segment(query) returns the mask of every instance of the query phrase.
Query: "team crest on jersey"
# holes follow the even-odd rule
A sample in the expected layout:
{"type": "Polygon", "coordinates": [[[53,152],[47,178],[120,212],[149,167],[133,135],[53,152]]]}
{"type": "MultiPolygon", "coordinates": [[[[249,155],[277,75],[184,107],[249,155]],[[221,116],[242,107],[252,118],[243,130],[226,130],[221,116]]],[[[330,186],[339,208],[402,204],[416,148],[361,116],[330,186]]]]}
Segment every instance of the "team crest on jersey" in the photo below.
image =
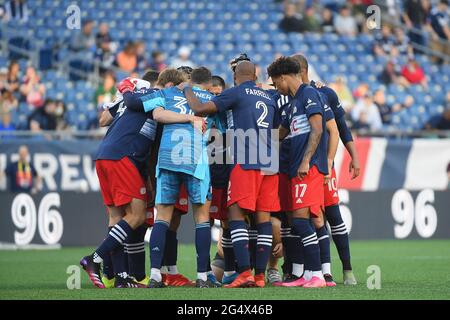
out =
{"type": "Polygon", "coordinates": [[[144,187],[143,186],[140,190],[140,194],[142,195],[146,194],[146,188],[144,187]]]}

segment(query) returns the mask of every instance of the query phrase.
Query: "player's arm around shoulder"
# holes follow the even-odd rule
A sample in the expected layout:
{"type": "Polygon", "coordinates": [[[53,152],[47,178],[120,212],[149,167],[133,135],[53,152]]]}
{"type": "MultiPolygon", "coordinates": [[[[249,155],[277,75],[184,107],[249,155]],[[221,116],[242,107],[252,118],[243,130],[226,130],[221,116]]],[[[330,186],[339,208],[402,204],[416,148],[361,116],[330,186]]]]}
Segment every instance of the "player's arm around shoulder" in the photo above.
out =
{"type": "Polygon", "coordinates": [[[198,116],[206,116],[218,112],[218,109],[216,105],[212,100],[202,103],[197,97],[193,91],[191,86],[187,83],[183,83],[178,86],[179,89],[183,91],[190,109],[198,116]]]}

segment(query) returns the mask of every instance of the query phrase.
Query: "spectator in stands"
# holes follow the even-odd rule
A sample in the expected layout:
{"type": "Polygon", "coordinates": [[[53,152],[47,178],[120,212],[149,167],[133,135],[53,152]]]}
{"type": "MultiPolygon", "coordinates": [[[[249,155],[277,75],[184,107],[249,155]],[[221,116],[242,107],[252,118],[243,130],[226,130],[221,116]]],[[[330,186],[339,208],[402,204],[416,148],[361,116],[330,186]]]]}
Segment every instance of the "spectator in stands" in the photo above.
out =
{"type": "Polygon", "coordinates": [[[425,45],[425,39],[422,32],[423,25],[425,24],[427,18],[427,14],[424,5],[424,1],[420,0],[405,0],[404,3],[404,12],[402,16],[404,21],[406,25],[410,31],[408,35],[412,42],[421,45],[425,45]],[[416,33],[413,29],[417,29],[416,33]]]}
{"type": "Polygon", "coordinates": [[[322,11],[322,21],[321,26],[322,32],[328,33],[332,33],[336,32],[334,25],[334,21],[333,12],[328,8],[324,8],[322,11]]]}
{"type": "Polygon", "coordinates": [[[356,22],[358,26],[359,31],[367,31],[366,16],[367,18],[367,10],[368,6],[372,5],[374,1],[370,0],[350,0],[351,6],[351,15],[356,18],[355,19],[356,22]]]}
{"type": "Polygon", "coordinates": [[[330,84],[330,86],[336,93],[342,106],[347,112],[351,110],[355,103],[353,96],[350,89],[348,87],[345,79],[344,78],[340,76],[336,78],[335,82],[330,84]]]}
{"type": "Polygon", "coordinates": [[[19,91],[20,85],[20,66],[18,62],[14,60],[12,60],[8,66],[8,70],[6,76],[6,83],[4,86],[4,88],[12,93],[16,93],[19,91]]]}
{"type": "Polygon", "coordinates": [[[73,51],[77,52],[84,51],[90,51],[94,52],[96,47],[96,39],[93,30],[95,24],[93,20],[87,20],[83,22],[82,30],[74,37],[73,37],[69,47],[73,51]]]}
{"type": "Polygon", "coordinates": [[[18,101],[14,95],[9,91],[5,89],[4,88],[1,92],[0,103],[0,113],[1,115],[9,113],[13,110],[17,108],[18,104],[18,101]]]}
{"type": "Polygon", "coordinates": [[[351,15],[351,11],[349,6],[345,5],[341,7],[341,8],[338,15],[335,16],[334,21],[334,25],[336,30],[338,34],[343,35],[350,36],[354,36],[358,33],[358,29],[357,24],[355,18],[351,15]]]}
{"type": "Polygon", "coordinates": [[[360,83],[357,88],[353,91],[353,96],[355,99],[359,99],[364,97],[365,96],[369,93],[369,85],[366,83],[360,83]]]}
{"type": "Polygon", "coordinates": [[[137,60],[136,47],[134,43],[132,42],[128,42],[125,46],[123,50],[117,55],[116,60],[118,67],[122,70],[129,73],[134,72],[137,67],[137,60]]]}
{"type": "Polygon", "coordinates": [[[116,85],[116,80],[113,72],[110,71],[106,73],[105,72],[103,84],[100,85],[97,89],[95,93],[94,99],[94,103],[98,106],[102,106],[105,102],[106,103],[112,102],[115,96],[116,92],[115,83],[116,85]]]}
{"type": "Polygon", "coordinates": [[[395,103],[392,107],[392,112],[395,113],[400,111],[404,109],[408,109],[412,107],[414,105],[415,101],[413,96],[411,95],[407,95],[402,103],[395,103]]]}
{"type": "Polygon", "coordinates": [[[303,16],[302,22],[303,26],[303,30],[307,32],[317,32],[321,31],[321,24],[317,18],[315,10],[313,6],[308,6],[305,11],[304,18],[303,16]]]}
{"type": "MultiPolygon", "coordinates": [[[[440,0],[438,4],[434,7],[432,9],[429,16],[429,29],[431,32],[432,39],[431,44],[431,48],[445,55],[450,55],[450,45],[448,41],[450,41],[450,18],[448,12],[449,4],[449,0],[440,0]]],[[[435,62],[442,63],[442,59],[438,58],[440,59],[435,59],[435,62]]]]}
{"type": "Polygon", "coordinates": [[[136,48],[137,62],[137,70],[138,72],[142,72],[146,69],[148,68],[148,58],[146,54],[146,47],[144,42],[140,41],[139,41],[135,43],[136,48]]]}
{"type": "Polygon", "coordinates": [[[107,23],[100,23],[99,30],[96,36],[96,49],[97,47],[96,56],[97,58],[102,61],[102,67],[110,67],[114,59],[114,54],[117,48],[117,47],[109,33],[109,28],[107,23]]]}
{"type": "Polygon", "coordinates": [[[195,64],[190,60],[191,49],[187,46],[183,46],[179,48],[178,53],[178,57],[173,59],[171,63],[171,67],[174,68],[178,68],[182,66],[187,66],[193,68],[195,68],[195,64]]]}
{"type": "Polygon", "coordinates": [[[384,23],[380,33],[375,34],[375,41],[373,51],[376,56],[386,56],[397,57],[398,53],[396,46],[396,39],[392,34],[392,30],[390,26],[384,23]]]}
{"type": "Polygon", "coordinates": [[[414,51],[409,38],[404,32],[402,28],[396,28],[395,31],[395,47],[398,52],[399,55],[404,57],[408,56],[409,57],[413,57],[414,55],[414,51]]]}
{"type": "Polygon", "coordinates": [[[408,83],[413,85],[418,84],[425,88],[426,90],[428,87],[428,83],[424,71],[418,63],[414,58],[409,58],[407,64],[402,67],[401,74],[403,77],[408,83]]]}
{"type": "Polygon", "coordinates": [[[375,91],[373,100],[379,111],[382,121],[383,124],[390,124],[391,122],[391,118],[393,111],[393,110],[392,106],[387,104],[386,99],[385,92],[383,89],[379,89],[375,91]]]}
{"type": "Polygon", "coordinates": [[[366,93],[366,95],[357,102],[355,106],[351,111],[351,117],[354,123],[356,128],[368,128],[373,131],[376,131],[382,129],[382,120],[379,111],[377,107],[374,103],[372,95],[370,93],[366,93]]]}
{"type": "Polygon", "coordinates": [[[0,22],[2,22],[6,23],[8,19],[5,6],[3,5],[5,4],[0,4],[0,22]]]}
{"type": "Polygon", "coordinates": [[[20,87],[20,92],[28,104],[37,108],[43,106],[45,99],[45,92],[46,92],[44,84],[40,83],[40,78],[36,71],[34,67],[30,66],[27,68],[23,83],[20,87]]]}
{"type": "Polygon", "coordinates": [[[10,0],[6,2],[5,7],[7,19],[13,19],[24,23],[28,21],[28,8],[25,0],[10,0]]]}
{"type": "MultiPolygon", "coordinates": [[[[0,130],[0,132],[10,132],[15,131],[15,128],[12,122],[10,113],[6,113],[6,114],[1,115],[0,130]]],[[[3,136],[0,136],[0,141],[2,137],[3,136]]]]}
{"type": "Polygon", "coordinates": [[[51,99],[46,99],[44,107],[36,109],[29,117],[29,121],[28,122],[29,126],[29,130],[35,132],[39,132],[42,130],[56,130],[57,123],[55,114],[56,108],[56,102],[51,99]]]}
{"type": "Polygon", "coordinates": [[[385,85],[394,84],[400,85],[404,87],[409,87],[409,83],[401,74],[401,68],[399,68],[398,64],[393,60],[389,60],[382,72],[379,76],[379,80],[385,85]]]}
{"type": "Polygon", "coordinates": [[[445,111],[441,114],[436,115],[431,117],[425,125],[424,129],[431,130],[450,130],[450,109],[448,106],[445,111]]]}
{"type": "Polygon", "coordinates": [[[18,161],[10,163],[6,168],[5,172],[1,172],[3,177],[5,173],[8,178],[10,191],[13,192],[34,193],[41,189],[41,178],[38,174],[33,165],[29,154],[28,147],[24,145],[19,147],[18,153],[19,157],[18,161]]]}
{"type": "Polygon", "coordinates": [[[62,100],[58,100],[54,103],[56,104],[54,115],[55,113],[56,123],[56,130],[59,131],[67,130],[69,127],[66,121],[65,117],[66,107],[63,101],[62,100]]]}
{"type": "Polygon", "coordinates": [[[284,16],[282,20],[281,20],[279,24],[279,28],[283,31],[288,33],[291,32],[302,32],[303,30],[303,22],[302,24],[301,16],[296,13],[296,8],[294,4],[290,3],[286,3],[284,11],[284,16]]]}
{"type": "Polygon", "coordinates": [[[165,54],[159,51],[153,51],[152,54],[152,60],[149,67],[154,70],[158,72],[162,72],[163,70],[167,68],[167,64],[165,62],[165,54]]]}

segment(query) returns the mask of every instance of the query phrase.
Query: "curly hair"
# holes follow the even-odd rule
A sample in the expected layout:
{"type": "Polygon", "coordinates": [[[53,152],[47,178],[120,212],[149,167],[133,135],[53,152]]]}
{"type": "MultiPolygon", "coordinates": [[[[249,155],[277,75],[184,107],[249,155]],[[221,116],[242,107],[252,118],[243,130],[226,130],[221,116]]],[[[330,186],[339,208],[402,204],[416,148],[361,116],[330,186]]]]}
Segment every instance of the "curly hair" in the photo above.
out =
{"type": "Polygon", "coordinates": [[[300,65],[294,58],[288,57],[283,56],[275,60],[267,69],[268,74],[271,78],[278,77],[282,75],[298,74],[300,70],[300,65]]]}

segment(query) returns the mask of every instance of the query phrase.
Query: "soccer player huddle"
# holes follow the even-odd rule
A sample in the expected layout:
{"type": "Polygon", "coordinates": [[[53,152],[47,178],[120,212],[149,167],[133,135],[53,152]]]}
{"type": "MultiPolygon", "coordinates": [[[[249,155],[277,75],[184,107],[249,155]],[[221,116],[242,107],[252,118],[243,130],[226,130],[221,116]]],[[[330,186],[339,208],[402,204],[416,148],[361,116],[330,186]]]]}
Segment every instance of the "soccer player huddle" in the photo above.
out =
{"type": "Polygon", "coordinates": [[[103,198],[109,217],[109,232],[98,248],[79,262],[93,284],[100,288],[162,288],[168,286],[194,286],[200,288],[223,287],[227,288],[264,287],[267,282],[274,286],[313,288],[335,286],[331,270],[330,243],[327,221],[342,264],[344,285],[356,285],[356,280],[352,271],[348,234],[340,213],[336,176],[333,163],[340,137],[351,157],[349,172],[355,179],[359,174],[359,162],[353,139],[344,119],[344,111],[335,92],[322,84],[308,80],[308,61],[302,56],[281,57],[272,62],[267,71],[275,89],[265,90],[257,82],[255,66],[244,53],[231,62],[234,79],[234,87],[225,90],[225,82],[205,67],[169,69],[162,71],[156,81],[150,71],[140,79],[126,78],[117,85],[118,93],[114,102],[105,106],[99,123],[109,127],[96,155],[96,168],[103,198]],[[193,282],[178,272],[177,265],[177,233],[182,215],[188,213],[189,202],[195,223],[195,243],[197,263],[197,279],[193,282]],[[215,219],[221,221],[221,235],[216,256],[211,262],[211,227],[215,219]],[[148,228],[152,228],[149,245],[151,271],[148,277],[145,267],[145,235],[148,228]],[[282,257],[282,277],[278,270],[278,259],[282,257]]]}

